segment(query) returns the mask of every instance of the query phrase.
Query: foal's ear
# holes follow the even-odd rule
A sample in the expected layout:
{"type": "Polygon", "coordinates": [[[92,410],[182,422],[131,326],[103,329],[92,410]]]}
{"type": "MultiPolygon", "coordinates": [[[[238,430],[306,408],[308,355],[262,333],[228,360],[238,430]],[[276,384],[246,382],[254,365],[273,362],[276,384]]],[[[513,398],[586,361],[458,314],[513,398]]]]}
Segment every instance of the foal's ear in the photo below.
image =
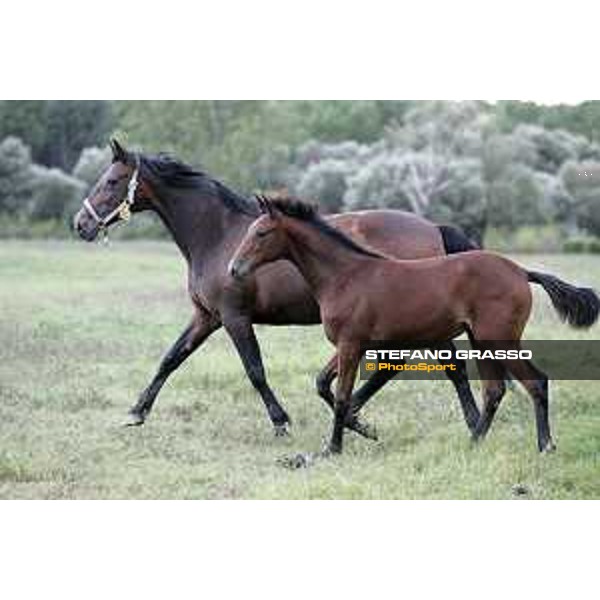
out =
{"type": "Polygon", "coordinates": [[[267,213],[265,205],[264,198],[262,195],[256,194],[255,197],[256,199],[261,213],[267,213]]]}
{"type": "Polygon", "coordinates": [[[116,139],[112,138],[109,144],[113,154],[113,162],[121,162],[127,164],[128,154],[124,147],[122,147],[116,139]]]}
{"type": "Polygon", "coordinates": [[[275,212],[273,207],[271,203],[267,197],[263,195],[257,195],[257,199],[262,213],[267,214],[272,218],[276,217],[275,216],[275,212]]]}

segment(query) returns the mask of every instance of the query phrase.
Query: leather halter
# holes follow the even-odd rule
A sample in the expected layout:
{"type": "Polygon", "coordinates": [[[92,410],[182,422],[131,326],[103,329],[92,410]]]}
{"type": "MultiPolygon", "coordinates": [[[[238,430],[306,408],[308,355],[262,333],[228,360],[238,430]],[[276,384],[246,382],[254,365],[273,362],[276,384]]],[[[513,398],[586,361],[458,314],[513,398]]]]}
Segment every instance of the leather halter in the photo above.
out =
{"type": "Polygon", "coordinates": [[[131,206],[133,206],[139,181],[140,161],[139,156],[136,154],[136,167],[128,183],[126,198],[120,202],[116,208],[101,218],[87,197],[83,202],[83,206],[87,212],[91,215],[98,225],[100,229],[106,233],[109,223],[115,216],[119,216],[119,221],[128,221],[131,216],[131,206]]]}

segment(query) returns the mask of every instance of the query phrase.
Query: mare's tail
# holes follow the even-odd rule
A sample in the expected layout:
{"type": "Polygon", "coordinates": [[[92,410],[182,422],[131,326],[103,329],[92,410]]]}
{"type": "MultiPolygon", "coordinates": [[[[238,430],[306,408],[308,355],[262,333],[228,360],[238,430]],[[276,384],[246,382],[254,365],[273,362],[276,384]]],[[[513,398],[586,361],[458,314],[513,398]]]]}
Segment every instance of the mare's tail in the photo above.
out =
{"type": "Polygon", "coordinates": [[[440,225],[438,228],[441,234],[446,254],[451,254],[465,252],[472,250],[480,250],[481,248],[464,234],[461,230],[453,226],[445,225],[440,225]]]}

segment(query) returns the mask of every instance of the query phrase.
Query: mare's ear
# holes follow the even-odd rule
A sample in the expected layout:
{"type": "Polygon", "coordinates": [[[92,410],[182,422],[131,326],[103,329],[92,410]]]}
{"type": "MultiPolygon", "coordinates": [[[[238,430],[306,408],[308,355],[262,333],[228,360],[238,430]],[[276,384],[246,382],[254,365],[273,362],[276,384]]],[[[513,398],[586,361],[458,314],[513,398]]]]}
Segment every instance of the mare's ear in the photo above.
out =
{"type": "Polygon", "coordinates": [[[128,152],[119,143],[115,138],[112,138],[109,144],[113,154],[113,162],[121,162],[127,165],[128,157],[128,152]]]}

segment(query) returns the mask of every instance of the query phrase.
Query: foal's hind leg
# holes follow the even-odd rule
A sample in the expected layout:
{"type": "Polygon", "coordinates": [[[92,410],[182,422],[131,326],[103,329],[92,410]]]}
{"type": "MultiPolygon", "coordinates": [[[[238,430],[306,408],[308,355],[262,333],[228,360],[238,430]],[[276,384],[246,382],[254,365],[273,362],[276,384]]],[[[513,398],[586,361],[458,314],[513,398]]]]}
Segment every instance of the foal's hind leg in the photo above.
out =
{"type": "Polygon", "coordinates": [[[480,373],[482,377],[482,385],[483,407],[479,420],[473,432],[472,437],[474,441],[482,440],[488,432],[501,400],[505,393],[504,370],[501,364],[492,360],[481,360],[478,365],[480,373]]]}
{"type": "Polygon", "coordinates": [[[536,422],[538,448],[540,452],[553,452],[556,448],[551,435],[549,420],[548,386],[548,378],[545,373],[536,368],[530,361],[522,360],[507,360],[505,364],[510,373],[521,382],[533,400],[536,422]]]}
{"type": "MultiPolygon", "coordinates": [[[[465,421],[470,431],[474,433],[479,417],[479,411],[470,386],[465,361],[447,361],[440,359],[441,364],[453,362],[457,365],[455,372],[449,369],[444,372],[453,384],[458,395],[465,421]]],[[[383,388],[396,375],[396,371],[377,371],[352,395],[352,413],[356,418],[359,412],[379,390],[383,388]]],[[[333,395],[331,391],[331,385],[337,374],[334,367],[327,366],[317,377],[317,390],[320,396],[332,407],[333,395]]],[[[454,344],[449,343],[448,347],[454,350],[454,344]]],[[[372,437],[370,434],[364,437],[372,437]]]]}
{"type": "MultiPolygon", "coordinates": [[[[457,366],[455,370],[449,369],[445,369],[445,374],[452,383],[458,396],[465,421],[470,432],[474,434],[480,417],[480,413],[474,398],[470,385],[465,361],[461,359],[447,360],[438,358],[438,362],[443,365],[453,363],[457,366]]],[[[456,346],[451,342],[439,348],[442,349],[450,349],[456,356],[456,346]]]]}
{"type": "MultiPolygon", "coordinates": [[[[337,366],[338,358],[336,353],[329,361],[316,378],[316,386],[318,394],[333,411],[335,402],[331,389],[331,385],[333,381],[337,376],[337,366]]],[[[358,410],[354,410],[354,401],[355,395],[352,402],[352,409],[350,410],[346,420],[346,427],[368,439],[377,440],[377,434],[374,427],[360,420],[357,414],[358,410]]],[[[357,394],[377,376],[376,372],[359,391],[357,394]]]]}

